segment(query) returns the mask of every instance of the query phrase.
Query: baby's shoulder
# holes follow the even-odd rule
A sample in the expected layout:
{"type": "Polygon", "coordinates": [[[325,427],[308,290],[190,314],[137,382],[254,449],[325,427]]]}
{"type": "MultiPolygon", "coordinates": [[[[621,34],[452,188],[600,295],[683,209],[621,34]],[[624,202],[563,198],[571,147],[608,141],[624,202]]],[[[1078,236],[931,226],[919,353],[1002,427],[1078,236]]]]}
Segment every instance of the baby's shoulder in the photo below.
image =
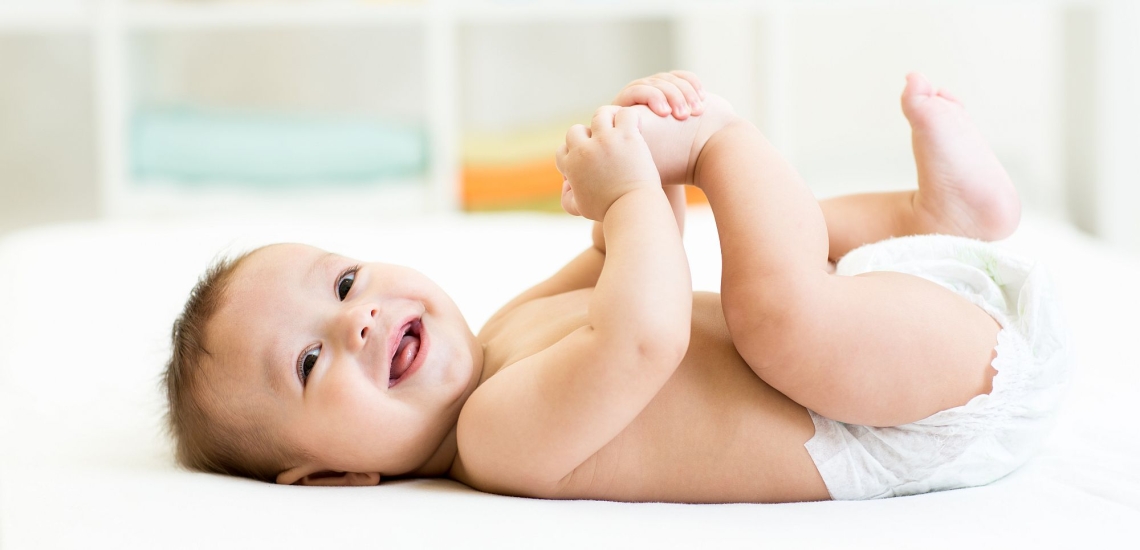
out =
{"type": "MultiPolygon", "coordinates": [[[[525,414],[520,414],[521,409],[526,407],[526,393],[510,378],[518,378],[509,373],[505,377],[501,376],[477,387],[462,407],[456,427],[456,457],[449,472],[450,477],[477,490],[499,494],[539,498],[554,498],[557,486],[553,479],[538,475],[528,466],[540,458],[540,453],[519,454],[518,448],[528,443],[519,441],[521,432],[516,425],[525,414]],[[520,456],[528,456],[531,460],[520,460],[520,456]]],[[[546,431],[551,432],[555,429],[550,425],[546,431]]]]}

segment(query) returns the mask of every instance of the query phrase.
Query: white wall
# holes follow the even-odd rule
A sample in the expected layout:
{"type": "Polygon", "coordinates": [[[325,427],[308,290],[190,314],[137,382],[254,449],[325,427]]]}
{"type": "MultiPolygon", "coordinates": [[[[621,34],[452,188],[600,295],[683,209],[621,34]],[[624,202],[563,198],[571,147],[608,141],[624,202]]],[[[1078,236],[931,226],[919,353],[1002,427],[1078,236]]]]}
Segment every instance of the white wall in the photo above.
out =
{"type": "Polygon", "coordinates": [[[1098,174],[1091,186],[1096,215],[1093,225],[1097,234],[1140,254],[1140,217],[1136,214],[1140,206],[1140,4],[1129,1],[1112,2],[1110,9],[1101,11],[1096,22],[1097,45],[1100,52],[1094,85],[1095,103],[1092,110],[1097,122],[1095,130],[1095,155],[1098,174]]]}
{"type": "Polygon", "coordinates": [[[688,65],[705,75],[711,87],[724,86],[736,104],[755,102],[740,109],[763,128],[803,174],[818,195],[913,187],[916,179],[907,124],[898,104],[906,72],[918,70],[962,99],[1014,179],[1028,205],[1054,215],[1065,216],[1060,93],[1061,55],[1060,13],[1047,7],[1021,3],[1004,6],[893,8],[810,7],[789,10],[757,23],[735,21],[731,16],[711,16],[681,33],[691,48],[681,48],[688,65]],[[781,32],[783,43],[764,34],[781,32]]]}
{"type": "Polygon", "coordinates": [[[790,21],[792,59],[790,81],[793,158],[803,169],[805,177],[830,190],[848,182],[861,186],[913,186],[915,180],[908,127],[899,107],[899,97],[907,71],[922,71],[938,86],[950,89],[963,101],[1011,175],[1028,204],[1055,214],[1063,214],[1059,124],[1056,24],[1050,9],[1021,5],[1011,7],[933,8],[921,10],[831,10],[794,16],[790,21]]]}

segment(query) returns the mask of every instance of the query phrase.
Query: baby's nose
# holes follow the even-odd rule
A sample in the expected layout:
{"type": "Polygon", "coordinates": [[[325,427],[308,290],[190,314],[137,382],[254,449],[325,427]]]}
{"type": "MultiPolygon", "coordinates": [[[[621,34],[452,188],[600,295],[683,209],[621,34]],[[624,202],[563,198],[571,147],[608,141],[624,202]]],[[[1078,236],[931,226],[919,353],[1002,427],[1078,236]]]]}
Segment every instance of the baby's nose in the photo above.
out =
{"type": "Polygon", "coordinates": [[[361,328],[360,335],[362,339],[366,338],[368,333],[370,329],[374,327],[375,321],[378,315],[378,309],[373,307],[371,308],[367,308],[368,317],[363,327],[361,328]]]}
{"type": "Polygon", "coordinates": [[[351,347],[355,350],[360,350],[368,340],[375,328],[376,320],[379,314],[379,309],[374,306],[364,306],[353,309],[347,317],[351,347]]]}

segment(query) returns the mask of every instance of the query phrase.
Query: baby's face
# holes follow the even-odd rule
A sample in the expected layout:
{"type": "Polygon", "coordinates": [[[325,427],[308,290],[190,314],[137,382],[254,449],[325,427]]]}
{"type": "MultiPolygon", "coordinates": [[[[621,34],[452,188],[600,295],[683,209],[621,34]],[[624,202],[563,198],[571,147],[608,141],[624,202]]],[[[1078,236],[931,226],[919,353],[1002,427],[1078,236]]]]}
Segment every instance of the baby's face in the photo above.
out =
{"type": "Polygon", "coordinates": [[[482,363],[481,348],[453,301],[427,277],[409,268],[381,263],[362,264],[306,245],[286,244],[262,248],[245,259],[233,275],[225,301],[207,330],[212,353],[210,378],[238,414],[263,425],[271,437],[288,442],[312,456],[312,464],[296,464],[300,475],[325,471],[404,474],[424,464],[455,424],[463,403],[477,385],[482,363]]]}

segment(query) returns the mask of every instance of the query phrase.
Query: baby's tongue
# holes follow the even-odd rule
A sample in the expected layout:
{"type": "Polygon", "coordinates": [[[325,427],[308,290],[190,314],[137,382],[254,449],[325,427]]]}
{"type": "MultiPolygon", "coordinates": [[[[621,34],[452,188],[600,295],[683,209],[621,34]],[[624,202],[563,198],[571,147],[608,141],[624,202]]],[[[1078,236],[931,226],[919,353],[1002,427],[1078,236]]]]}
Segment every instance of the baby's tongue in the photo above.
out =
{"type": "Polygon", "coordinates": [[[404,335],[399,344],[395,355],[393,359],[392,367],[390,373],[390,379],[395,379],[400,377],[409,368],[417,354],[419,345],[419,340],[416,336],[409,334],[404,335]]]}

